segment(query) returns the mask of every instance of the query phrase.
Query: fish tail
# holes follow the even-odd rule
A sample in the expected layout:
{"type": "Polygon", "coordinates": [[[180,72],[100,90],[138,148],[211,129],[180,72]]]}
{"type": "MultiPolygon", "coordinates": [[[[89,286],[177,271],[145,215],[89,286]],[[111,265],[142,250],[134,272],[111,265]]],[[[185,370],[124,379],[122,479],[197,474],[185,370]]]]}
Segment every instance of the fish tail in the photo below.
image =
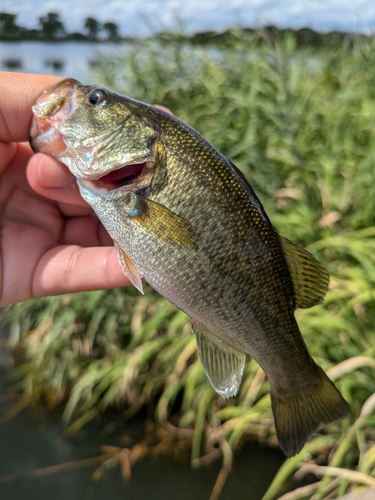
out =
{"type": "Polygon", "coordinates": [[[317,431],[320,427],[345,418],[350,415],[350,407],[336,388],[324,372],[319,366],[316,365],[316,375],[312,381],[297,392],[287,394],[271,390],[272,409],[274,414],[276,431],[280,446],[287,457],[295,456],[303,447],[306,442],[313,433],[317,431]]]}

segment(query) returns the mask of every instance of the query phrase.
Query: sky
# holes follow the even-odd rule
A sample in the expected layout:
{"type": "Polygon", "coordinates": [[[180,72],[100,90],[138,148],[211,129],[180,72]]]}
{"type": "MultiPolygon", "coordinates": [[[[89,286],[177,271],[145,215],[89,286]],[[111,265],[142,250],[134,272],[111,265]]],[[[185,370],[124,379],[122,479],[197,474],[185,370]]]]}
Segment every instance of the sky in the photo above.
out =
{"type": "Polygon", "coordinates": [[[322,32],[336,30],[353,32],[357,31],[369,33],[375,32],[375,0],[369,0],[41,0],[37,3],[31,0],[0,0],[0,11],[17,14],[17,21],[19,25],[30,28],[38,26],[38,17],[49,12],[58,12],[65,26],[68,31],[83,31],[84,18],[93,17],[102,22],[113,21],[119,26],[121,36],[144,36],[156,31],[165,30],[176,30],[180,21],[186,33],[191,33],[208,30],[220,31],[232,26],[251,27],[259,27],[266,24],[272,24],[282,28],[294,28],[309,27],[322,32]]]}

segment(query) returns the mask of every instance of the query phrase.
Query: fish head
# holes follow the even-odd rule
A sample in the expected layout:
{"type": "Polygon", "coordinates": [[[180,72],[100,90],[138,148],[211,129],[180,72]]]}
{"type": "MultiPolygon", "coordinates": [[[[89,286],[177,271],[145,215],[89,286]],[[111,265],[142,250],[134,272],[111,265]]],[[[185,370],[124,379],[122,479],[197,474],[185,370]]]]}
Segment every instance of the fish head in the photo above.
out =
{"type": "Polygon", "coordinates": [[[43,93],[32,108],[34,115],[30,133],[31,137],[30,142],[34,151],[51,155],[66,165],[77,179],[80,187],[98,194],[119,189],[131,190],[145,188],[150,184],[157,155],[157,140],[160,135],[156,125],[146,118],[147,114],[141,106],[147,106],[110,91],[103,87],[95,85],[83,85],[75,79],[65,79],[55,84],[43,93]]]}

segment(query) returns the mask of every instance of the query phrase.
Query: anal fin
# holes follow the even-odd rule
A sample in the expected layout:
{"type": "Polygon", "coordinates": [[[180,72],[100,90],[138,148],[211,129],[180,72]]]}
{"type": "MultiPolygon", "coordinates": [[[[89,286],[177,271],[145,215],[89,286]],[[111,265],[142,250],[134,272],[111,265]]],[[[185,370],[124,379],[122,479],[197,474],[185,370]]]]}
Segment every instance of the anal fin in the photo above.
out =
{"type": "Polygon", "coordinates": [[[216,336],[205,330],[197,327],[193,323],[192,327],[195,334],[200,358],[205,371],[215,391],[223,397],[227,398],[237,395],[241,382],[244,368],[246,355],[243,353],[231,347],[216,336]]]}
{"type": "Polygon", "coordinates": [[[143,294],[144,294],[142,282],[142,276],[133,262],[126,253],[115,241],[114,244],[119,262],[124,273],[128,278],[133,285],[143,294]]]}

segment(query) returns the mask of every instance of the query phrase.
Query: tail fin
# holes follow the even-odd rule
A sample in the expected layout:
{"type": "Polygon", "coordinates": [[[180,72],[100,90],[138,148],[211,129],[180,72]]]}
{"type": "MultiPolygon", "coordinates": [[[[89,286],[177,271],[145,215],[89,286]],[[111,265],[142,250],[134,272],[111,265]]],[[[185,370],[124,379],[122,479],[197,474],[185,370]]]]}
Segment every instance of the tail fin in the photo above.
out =
{"type": "Polygon", "coordinates": [[[291,457],[298,453],[312,434],[322,426],[345,418],[350,415],[350,407],[330,380],[321,368],[317,366],[317,381],[312,385],[307,385],[304,389],[294,393],[286,394],[280,394],[271,391],[272,410],[274,414],[276,431],[280,445],[286,456],[291,457]]]}

